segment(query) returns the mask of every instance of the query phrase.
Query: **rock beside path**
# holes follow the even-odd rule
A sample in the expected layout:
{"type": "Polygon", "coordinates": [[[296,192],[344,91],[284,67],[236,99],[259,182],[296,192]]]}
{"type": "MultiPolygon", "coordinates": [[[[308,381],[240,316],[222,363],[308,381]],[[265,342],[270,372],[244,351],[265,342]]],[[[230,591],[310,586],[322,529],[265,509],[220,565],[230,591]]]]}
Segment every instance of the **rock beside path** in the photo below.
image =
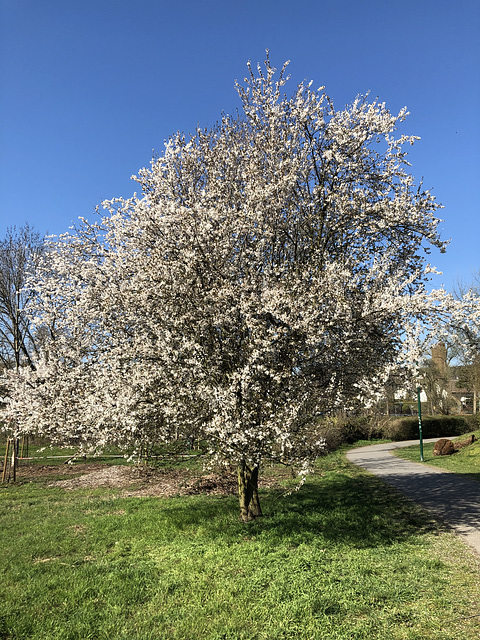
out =
{"type": "Polygon", "coordinates": [[[463,448],[472,444],[476,439],[474,435],[472,435],[465,440],[452,442],[454,441],[443,438],[439,440],[435,443],[433,451],[433,455],[438,456],[451,455],[463,448]]]}
{"type": "Polygon", "coordinates": [[[452,455],[456,451],[454,445],[452,441],[448,439],[442,438],[435,443],[433,451],[433,455],[438,456],[452,455]]]}

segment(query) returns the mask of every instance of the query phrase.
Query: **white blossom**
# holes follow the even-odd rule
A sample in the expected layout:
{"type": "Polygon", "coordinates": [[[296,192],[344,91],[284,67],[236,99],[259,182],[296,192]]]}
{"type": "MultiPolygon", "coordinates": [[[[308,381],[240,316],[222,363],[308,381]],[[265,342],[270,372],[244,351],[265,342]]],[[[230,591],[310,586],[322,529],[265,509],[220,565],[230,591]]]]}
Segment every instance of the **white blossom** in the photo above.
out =
{"type": "Polygon", "coordinates": [[[440,326],[435,319],[454,313],[464,317],[444,292],[426,295],[426,283],[434,268],[424,262],[424,246],[445,247],[437,232],[439,203],[409,175],[405,144],[414,144],[415,137],[396,134],[397,126],[405,120],[406,109],[393,116],[382,103],[359,97],[345,110],[336,111],[323,89],[312,91],[311,84],[300,84],[291,97],[284,96],[285,66],[278,78],[267,59],[266,70],[253,73],[237,88],[244,112],[238,117],[224,116],[212,130],[198,129],[191,138],[177,133],[166,144],[164,153],[136,175],[141,195],[103,202],[104,213],[93,224],[81,219],[79,226],[53,243],[35,286],[38,294],[31,311],[44,336],[42,360],[34,373],[22,372],[16,380],[9,409],[22,431],[40,431],[55,439],[95,447],[110,442],[128,445],[190,435],[207,439],[216,455],[255,470],[265,458],[300,464],[304,470],[325,444],[314,435],[319,412],[328,412],[379,389],[392,367],[409,361],[423,325],[440,326]]]}

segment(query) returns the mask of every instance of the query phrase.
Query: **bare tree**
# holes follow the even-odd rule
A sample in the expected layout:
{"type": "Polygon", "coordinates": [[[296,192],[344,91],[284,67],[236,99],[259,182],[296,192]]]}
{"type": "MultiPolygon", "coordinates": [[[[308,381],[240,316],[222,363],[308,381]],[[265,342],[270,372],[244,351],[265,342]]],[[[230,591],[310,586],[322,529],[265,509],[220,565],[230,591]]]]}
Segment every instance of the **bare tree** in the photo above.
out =
{"type": "MultiPolygon", "coordinates": [[[[452,349],[455,359],[462,367],[461,376],[461,384],[464,385],[469,392],[473,393],[473,413],[477,413],[479,404],[480,388],[480,334],[478,330],[478,324],[473,323],[469,326],[463,326],[460,328],[455,328],[451,337],[452,349]]],[[[473,274],[471,282],[467,284],[464,281],[458,280],[454,288],[454,294],[458,300],[467,295],[474,297],[480,300],[480,269],[473,274]]]]}
{"type": "Polygon", "coordinates": [[[448,415],[456,401],[449,392],[449,371],[447,367],[442,367],[434,357],[426,360],[420,370],[423,389],[427,396],[429,407],[429,411],[431,415],[439,414],[448,415]]]}
{"type": "Polygon", "coordinates": [[[22,310],[30,298],[32,293],[25,288],[28,276],[35,268],[38,258],[43,251],[43,238],[27,223],[18,229],[15,226],[8,228],[5,236],[0,242],[0,361],[4,368],[18,368],[24,365],[34,368],[33,355],[36,349],[35,341],[30,323],[22,310]]]}

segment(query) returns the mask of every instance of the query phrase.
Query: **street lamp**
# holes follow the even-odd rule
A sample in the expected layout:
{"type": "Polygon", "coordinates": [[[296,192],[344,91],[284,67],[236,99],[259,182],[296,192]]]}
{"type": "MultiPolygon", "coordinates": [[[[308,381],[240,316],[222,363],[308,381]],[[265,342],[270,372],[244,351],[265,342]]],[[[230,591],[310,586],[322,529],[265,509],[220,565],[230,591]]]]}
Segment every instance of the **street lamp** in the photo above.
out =
{"type": "Polygon", "coordinates": [[[421,391],[421,387],[417,385],[416,389],[417,395],[418,415],[419,429],[420,451],[420,459],[423,463],[424,460],[423,453],[423,440],[422,429],[421,406],[421,396],[420,398],[421,391]]]}

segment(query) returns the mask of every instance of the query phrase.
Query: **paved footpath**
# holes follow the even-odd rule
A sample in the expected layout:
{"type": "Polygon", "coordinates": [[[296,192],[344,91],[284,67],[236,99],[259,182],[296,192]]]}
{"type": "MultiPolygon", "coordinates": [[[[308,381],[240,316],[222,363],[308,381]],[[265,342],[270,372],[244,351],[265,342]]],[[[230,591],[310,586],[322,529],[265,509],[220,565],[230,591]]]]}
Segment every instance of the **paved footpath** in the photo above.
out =
{"type": "MultiPolygon", "coordinates": [[[[480,553],[480,483],[441,469],[421,463],[408,462],[389,453],[397,448],[418,444],[418,440],[414,440],[363,447],[349,451],[346,456],[350,461],[376,475],[430,511],[449,525],[461,536],[467,544],[480,553]]],[[[424,443],[435,442],[438,438],[423,441],[424,443]]]]}

